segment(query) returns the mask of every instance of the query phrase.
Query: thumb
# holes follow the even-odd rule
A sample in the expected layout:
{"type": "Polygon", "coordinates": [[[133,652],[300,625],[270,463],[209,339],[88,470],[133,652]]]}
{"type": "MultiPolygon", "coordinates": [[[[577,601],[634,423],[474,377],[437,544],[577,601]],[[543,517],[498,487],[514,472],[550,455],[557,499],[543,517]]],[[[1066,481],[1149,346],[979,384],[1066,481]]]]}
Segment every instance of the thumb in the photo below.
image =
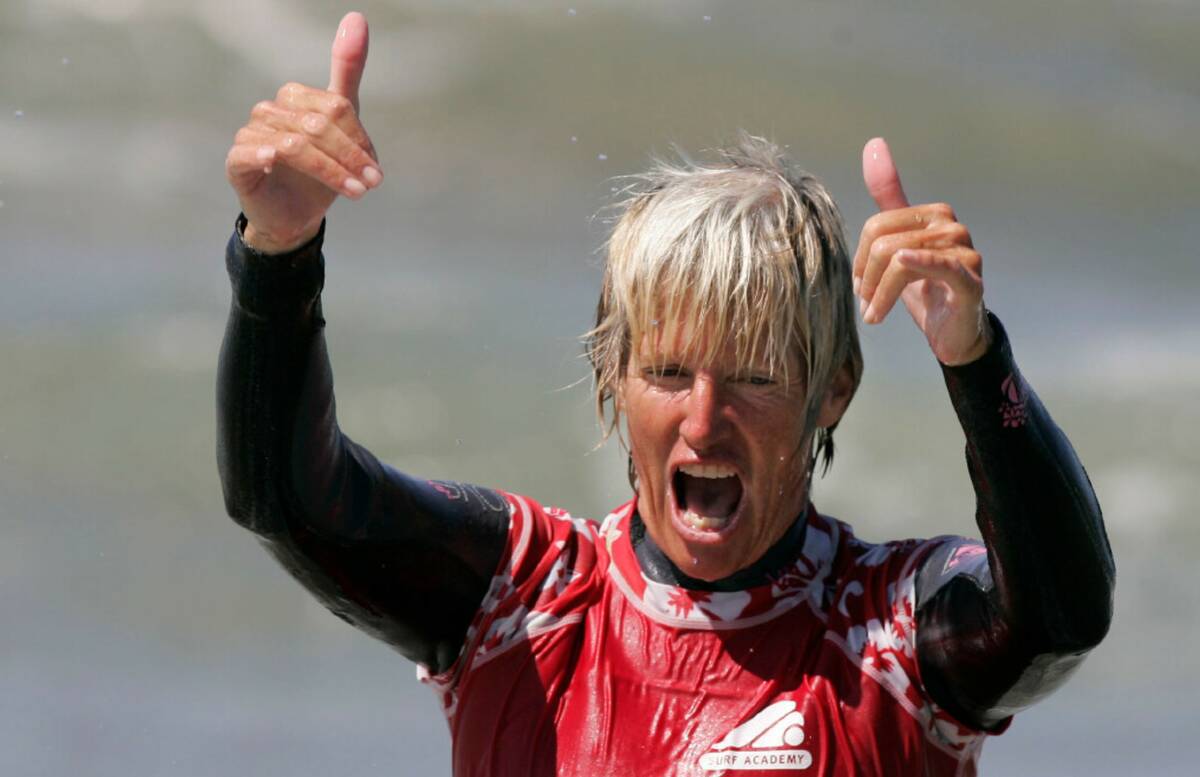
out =
{"type": "Polygon", "coordinates": [[[864,181],[869,192],[881,211],[907,207],[909,203],[903,190],[899,176],[886,141],[880,137],[869,140],[864,148],[862,161],[864,181]]]}
{"type": "Polygon", "coordinates": [[[360,109],[358,92],[367,57],[369,37],[367,21],[361,13],[352,12],[345,15],[340,24],[332,45],[329,91],[344,96],[351,101],[356,112],[360,109]]]}

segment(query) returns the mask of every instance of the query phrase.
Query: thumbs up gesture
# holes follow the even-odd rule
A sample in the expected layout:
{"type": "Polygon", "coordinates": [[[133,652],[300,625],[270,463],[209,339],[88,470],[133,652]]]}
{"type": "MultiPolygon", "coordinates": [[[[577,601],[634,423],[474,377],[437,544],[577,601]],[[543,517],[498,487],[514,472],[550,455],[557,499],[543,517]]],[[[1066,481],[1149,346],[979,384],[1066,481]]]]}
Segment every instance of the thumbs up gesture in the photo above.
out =
{"type": "Polygon", "coordinates": [[[902,300],[939,361],[950,366],[972,362],[984,354],[993,338],[983,304],[982,259],[973,246],[969,230],[957,220],[953,209],[944,203],[909,206],[886,142],[880,137],[867,142],[863,154],[864,183],[881,211],[864,224],[853,266],[853,281],[865,324],[876,324],[884,320],[898,300],[902,300]]]}
{"type": "Polygon", "coordinates": [[[238,131],[226,159],[226,175],[237,194],[248,222],[243,237],[248,245],[266,253],[283,253],[305,244],[317,233],[324,215],[339,194],[357,200],[383,181],[373,144],[358,118],[358,91],[367,57],[369,28],[363,15],[351,12],[342,19],[332,45],[330,83],[326,91],[292,82],[280,88],[274,100],[261,101],[252,109],[249,122],[238,131]]]}

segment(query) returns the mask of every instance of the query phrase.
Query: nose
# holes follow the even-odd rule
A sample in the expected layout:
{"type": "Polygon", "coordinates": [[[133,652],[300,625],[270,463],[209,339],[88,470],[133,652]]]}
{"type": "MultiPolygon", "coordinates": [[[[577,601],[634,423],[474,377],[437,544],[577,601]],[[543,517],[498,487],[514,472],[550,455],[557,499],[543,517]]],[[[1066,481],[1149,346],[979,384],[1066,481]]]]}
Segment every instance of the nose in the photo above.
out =
{"type": "Polygon", "coordinates": [[[694,451],[703,451],[711,448],[721,440],[726,428],[726,408],[719,382],[715,380],[711,374],[701,371],[694,376],[684,409],[685,415],[680,427],[680,434],[686,444],[694,451]]]}

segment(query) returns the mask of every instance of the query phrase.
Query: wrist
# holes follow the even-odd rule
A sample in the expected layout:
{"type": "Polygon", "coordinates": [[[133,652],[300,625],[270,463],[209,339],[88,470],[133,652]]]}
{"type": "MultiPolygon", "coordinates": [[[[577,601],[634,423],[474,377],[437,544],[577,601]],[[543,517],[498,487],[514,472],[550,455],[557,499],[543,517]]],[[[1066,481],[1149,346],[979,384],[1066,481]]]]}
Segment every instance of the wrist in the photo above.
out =
{"type": "Polygon", "coordinates": [[[252,222],[246,221],[241,233],[242,240],[247,247],[260,254],[267,255],[275,255],[291,253],[312,241],[320,231],[321,222],[288,236],[281,236],[257,230],[252,222]]]}
{"type": "Polygon", "coordinates": [[[991,348],[995,340],[995,334],[991,324],[990,317],[985,309],[981,307],[979,330],[978,336],[974,344],[959,358],[949,362],[941,362],[948,367],[961,367],[972,363],[983,357],[991,348]]]}
{"type": "Polygon", "coordinates": [[[244,236],[249,231],[245,215],[239,215],[226,249],[226,268],[229,273],[237,306],[264,319],[282,316],[304,316],[309,314],[312,305],[319,297],[324,282],[324,263],[321,249],[324,235],[323,222],[314,237],[298,248],[286,254],[267,255],[247,243],[244,236]]]}

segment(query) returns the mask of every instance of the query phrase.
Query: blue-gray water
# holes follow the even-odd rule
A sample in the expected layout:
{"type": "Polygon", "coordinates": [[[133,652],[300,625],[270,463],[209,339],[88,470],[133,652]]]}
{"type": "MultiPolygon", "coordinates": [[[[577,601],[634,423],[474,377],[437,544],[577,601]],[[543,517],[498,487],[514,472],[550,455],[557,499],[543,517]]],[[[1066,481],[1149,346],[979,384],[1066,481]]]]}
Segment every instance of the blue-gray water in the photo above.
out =
{"type": "MultiPolygon", "coordinates": [[[[343,425],[387,460],[417,473],[496,484],[595,517],[627,496],[618,451],[598,450],[585,386],[576,335],[586,328],[598,281],[595,256],[613,176],[642,168],[648,152],[710,145],[741,127],[774,136],[828,183],[843,206],[852,240],[871,209],[857,169],[862,141],[886,135],[912,198],[951,201],[984,255],[988,303],[1004,319],[1025,372],[1077,446],[1101,497],[1120,571],[1113,633],[1068,686],[984,748],[983,775],[1190,775],[1200,754],[1200,685],[1193,668],[1200,596],[1192,580],[1200,553],[1199,495],[1200,353],[1196,297],[1200,162],[1199,7],[1194,2],[851,2],[798,3],[364,3],[373,31],[362,109],[389,178],[362,203],[336,205],[329,224],[326,310],[343,425]]],[[[406,661],[323,612],[223,513],[214,464],[213,373],[228,298],[221,253],[237,207],[223,180],[223,153],[251,106],[289,78],[324,85],[329,38],[343,10],[318,3],[115,0],[32,0],[0,6],[0,630],[0,775],[438,774],[449,771],[445,722],[406,661]]],[[[934,365],[903,312],[865,334],[867,380],[839,433],[838,466],[816,490],[817,504],[872,538],[971,531],[972,501],[957,430],[934,365]]]]}

